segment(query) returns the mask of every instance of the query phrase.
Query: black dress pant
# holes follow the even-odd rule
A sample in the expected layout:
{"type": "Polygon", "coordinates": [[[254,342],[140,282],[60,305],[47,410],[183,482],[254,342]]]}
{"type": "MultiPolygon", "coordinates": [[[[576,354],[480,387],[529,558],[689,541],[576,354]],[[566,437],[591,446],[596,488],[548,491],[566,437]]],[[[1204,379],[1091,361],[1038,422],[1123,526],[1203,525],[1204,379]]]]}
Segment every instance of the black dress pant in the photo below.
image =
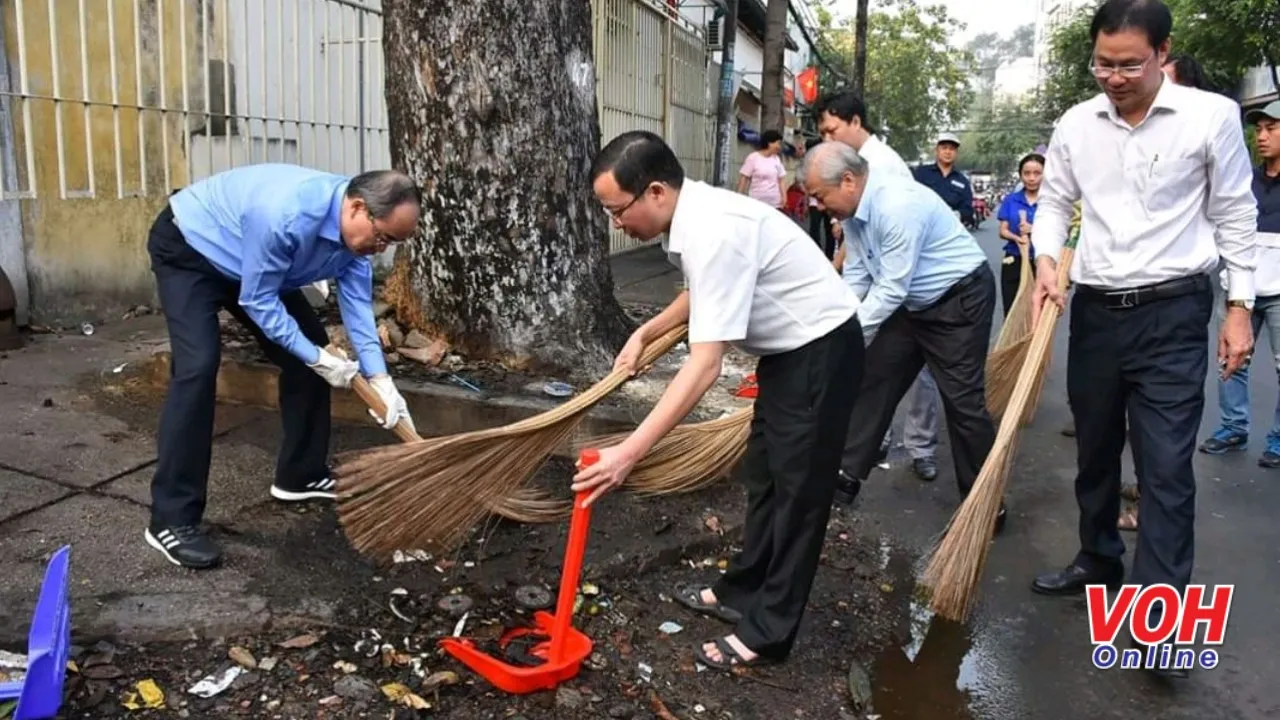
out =
{"type": "Polygon", "coordinates": [[[1204,405],[1204,384],[1208,367],[1208,328],[1212,317],[1213,293],[1208,275],[1199,277],[1192,292],[1176,297],[1154,300],[1123,309],[1110,309],[1105,297],[1079,286],[1071,306],[1068,370],[1068,392],[1076,429],[1078,468],[1075,489],[1080,510],[1079,531],[1081,548],[1076,560],[1082,567],[1102,569],[1120,566],[1125,548],[1117,523],[1121,500],[1121,454],[1125,446],[1126,414],[1136,473],[1142,490],[1139,503],[1140,523],[1131,581],[1143,585],[1168,584],[1180,590],[1188,584],[1192,572],[1196,489],[1193,458],[1204,405]]]}
{"type": "Polygon", "coordinates": [[[996,430],[985,403],[985,366],[990,340],[996,294],[994,276],[986,262],[951,287],[934,305],[914,313],[900,308],[882,326],[867,351],[867,366],[847,434],[841,467],[849,476],[866,480],[874,464],[881,442],[892,421],[894,411],[926,363],[932,372],[941,396],[951,445],[957,483],[962,496],[969,493],[993,444],[996,430]]]}
{"type": "MultiPolygon", "coordinates": [[[[266,355],[280,368],[279,401],[283,423],[283,440],[277,461],[276,484],[292,489],[326,477],[330,422],[330,393],[328,384],[304,363],[265,336],[238,304],[239,284],[218,272],[205,258],[187,244],[173,218],[172,210],[167,205],[152,225],[147,246],[169,335],[172,355],[170,382],[163,406],[158,437],[158,463],[152,483],[152,523],[155,527],[197,524],[202,518],[206,502],[221,344],[218,311],[224,308],[252,331],[266,355]]],[[[282,302],[308,339],[322,346],[329,344],[325,329],[299,289],[282,293],[282,302]]]]}
{"type": "MultiPolygon", "coordinates": [[[[1013,263],[1001,264],[1001,289],[1003,309],[1003,314],[1006,318],[1016,297],[1020,285],[1023,260],[1020,255],[1013,257],[1013,263]]],[[[1034,265],[1033,267],[1033,278],[1034,276],[1034,265]]],[[[1006,256],[1006,260],[1010,257],[1006,256]]]]}
{"type": "Polygon", "coordinates": [[[863,371],[864,343],[859,321],[854,317],[832,332],[793,351],[762,357],[757,364],[758,395],[743,464],[748,503],[742,550],[731,559],[726,572],[712,588],[720,602],[744,614],[735,634],[752,652],[779,659],[788,655],[794,643],[817,569],[837,480],[841,446],[863,371]]]}

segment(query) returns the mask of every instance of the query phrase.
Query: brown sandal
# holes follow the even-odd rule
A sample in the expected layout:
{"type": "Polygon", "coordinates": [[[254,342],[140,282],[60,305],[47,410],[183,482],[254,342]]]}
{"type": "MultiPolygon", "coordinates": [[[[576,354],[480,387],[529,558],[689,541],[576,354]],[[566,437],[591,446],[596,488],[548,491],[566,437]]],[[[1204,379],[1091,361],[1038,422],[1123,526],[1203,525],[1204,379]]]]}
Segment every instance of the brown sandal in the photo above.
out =
{"type": "Polygon", "coordinates": [[[1118,519],[1117,528],[1122,531],[1138,531],[1138,509],[1130,506],[1122,509],[1118,519]]]}

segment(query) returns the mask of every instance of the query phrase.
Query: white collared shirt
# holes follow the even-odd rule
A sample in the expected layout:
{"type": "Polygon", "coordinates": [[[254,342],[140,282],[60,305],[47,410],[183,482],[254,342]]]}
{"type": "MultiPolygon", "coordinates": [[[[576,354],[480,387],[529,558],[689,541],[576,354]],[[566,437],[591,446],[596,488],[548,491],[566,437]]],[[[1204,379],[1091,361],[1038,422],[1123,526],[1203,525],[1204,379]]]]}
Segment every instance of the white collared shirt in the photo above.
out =
{"type": "Polygon", "coordinates": [[[1223,259],[1229,280],[1228,299],[1253,300],[1256,263],[1256,203],[1251,190],[1252,170],[1241,127],[1240,107],[1228,98],[1163,81],[1147,117],[1134,129],[1122,120],[1103,93],[1070,109],[1061,117],[1049,145],[1034,232],[1037,253],[1057,258],[1067,237],[1074,201],[1083,201],[1080,238],[1069,276],[1076,283],[1108,289],[1130,289],[1214,270],[1223,259]]]}
{"type": "Polygon", "coordinates": [[[873,135],[872,134],[857,152],[868,164],[871,169],[881,173],[895,175],[915,179],[909,167],[896,151],[873,135]]]}
{"type": "Polygon", "coordinates": [[[686,178],[680,192],[669,232],[662,245],[672,263],[681,269],[689,289],[690,310],[688,342],[730,342],[743,351],[758,356],[791,351],[826,335],[856,314],[860,302],[807,233],[777,209],[743,195],[686,178]]]}

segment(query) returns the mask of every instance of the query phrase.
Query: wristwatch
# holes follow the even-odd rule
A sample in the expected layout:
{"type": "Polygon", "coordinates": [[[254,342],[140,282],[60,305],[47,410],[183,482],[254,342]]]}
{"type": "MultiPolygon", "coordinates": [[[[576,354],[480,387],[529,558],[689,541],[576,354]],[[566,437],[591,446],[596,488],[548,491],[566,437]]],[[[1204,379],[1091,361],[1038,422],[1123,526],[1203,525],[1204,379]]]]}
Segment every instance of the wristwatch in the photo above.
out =
{"type": "Polygon", "coordinates": [[[1227,300],[1227,308],[1235,307],[1244,309],[1247,311],[1252,312],[1254,308],[1254,301],[1238,300],[1227,300]]]}

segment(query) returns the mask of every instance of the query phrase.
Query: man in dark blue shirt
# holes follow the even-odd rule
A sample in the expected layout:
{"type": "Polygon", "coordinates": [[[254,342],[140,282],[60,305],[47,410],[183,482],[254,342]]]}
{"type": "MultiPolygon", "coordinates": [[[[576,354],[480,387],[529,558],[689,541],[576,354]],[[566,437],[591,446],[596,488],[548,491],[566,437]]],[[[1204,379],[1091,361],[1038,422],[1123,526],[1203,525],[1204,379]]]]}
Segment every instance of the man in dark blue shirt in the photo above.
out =
{"type": "Polygon", "coordinates": [[[947,204],[954,212],[959,212],[962,223],[967,227],[973,227],[973,198],[971,185],[968,177],[954,168],[959,146],[958,137],[951,133],[941,133],[938,138],[935,148],[936,163],[914,167],[913,173],[917,181],[933,189],[947,204]]]}
{"type": "Polygon", "coordinates": [[[153,224],[147,246],[171,342],[171,378],[160,421],[157,465],[152,484],[152,512],[145,540],[174,564],[202,569],[218,564],[221,553],[200,527],[206,500],[221,344],[218,311],[224,308],[252,331],[266,355],[281,368],[278,393],[284,431],[271,496],[288,502],[336,496],[327,465],[330,427],[330,387],[348,387],[357,372],[363,372],[389,411],[378,421],[388,428],[409,417],[406,404],[387,372],[373,316],[371,256],[415,234],[422,195],[412,179],[396,171],[374,171],[350,178],[286,164],[258,164],[222,172],[175,193],[153,224]],[[327,332],[301,291],[304,286],[336,278],[340,312],[359,364],[330,352],[327,332]]]}

